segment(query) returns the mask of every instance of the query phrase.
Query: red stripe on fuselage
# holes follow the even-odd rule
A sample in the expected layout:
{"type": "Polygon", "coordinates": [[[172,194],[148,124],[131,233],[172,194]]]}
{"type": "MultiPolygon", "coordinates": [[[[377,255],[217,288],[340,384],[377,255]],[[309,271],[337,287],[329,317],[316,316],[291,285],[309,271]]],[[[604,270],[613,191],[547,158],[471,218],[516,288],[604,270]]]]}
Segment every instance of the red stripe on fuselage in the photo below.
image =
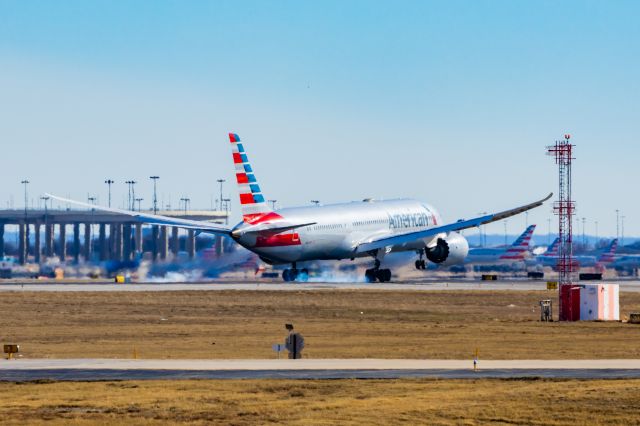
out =
{"type": "Polygon", "coordinates": [[[243,221],[247,223],[254,223],[252,222],[258,219],[262,216],[266,214],[264,213],[256,213],[252,214],[247,214],[243,215],[243,221]]]}
{"type": "Polygon", "coordinates": [[[272,212],[264,212],[266,213],[249,214],[243,216],[244,221],[252,225],[259,224],[276,221],[284,219],[283,217],[276,213],[272,212]]]}
{"type": "Polygon", "coordinates": [[[302,245],[298,233],[288,233],[286,234],[264,235],[257,236],[255,248],[269,247],[276,247],[293,246],[302,245]]]}
{"type": "Polygon", "coordinates": [[[284,218],[277,213],[271,212],[265,212],[263,213],[259,213],[247,214],[243,215],[243,221],[252,225],[266,223],[281,220],[284,218]]]}

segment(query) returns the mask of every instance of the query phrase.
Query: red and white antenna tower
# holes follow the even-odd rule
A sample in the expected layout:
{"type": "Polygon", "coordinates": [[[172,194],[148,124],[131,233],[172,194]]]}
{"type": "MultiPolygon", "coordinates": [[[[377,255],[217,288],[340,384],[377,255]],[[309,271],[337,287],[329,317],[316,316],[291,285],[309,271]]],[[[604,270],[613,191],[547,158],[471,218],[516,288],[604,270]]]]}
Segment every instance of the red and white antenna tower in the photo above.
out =
{"type": "Polygon", "coordinates": [[[547,154],[554,157],[558,166],[559,184],[559,199],[554,204],[554,212],[558,217],[559,242],[557,268],[559,275],[559,316],[561,321],[579,320],[579,294],[573,294],[578,290],[573,288],[573,273],[579,269],[577,263],[573,256],[573,245],[572,220],[575,213],[575,203],[572,199],[571,192],[572,181],[571,175],[572,153],[574,145],[569,143],[570,135],[565,133],[563,140],[556,141],[554,145],[547,147],[547,154]]]}

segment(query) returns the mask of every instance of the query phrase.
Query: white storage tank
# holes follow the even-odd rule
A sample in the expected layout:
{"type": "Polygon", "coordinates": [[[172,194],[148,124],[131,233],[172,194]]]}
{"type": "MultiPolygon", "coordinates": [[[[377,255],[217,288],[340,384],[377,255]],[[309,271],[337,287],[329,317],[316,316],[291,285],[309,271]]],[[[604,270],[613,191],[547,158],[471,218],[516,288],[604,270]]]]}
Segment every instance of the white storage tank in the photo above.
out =
{"type": "Polygon", "coordinates": [[[580,320],[603,321],[619,321],[619,286],[616,284],[582,284],[580,290],[580,320]]]}

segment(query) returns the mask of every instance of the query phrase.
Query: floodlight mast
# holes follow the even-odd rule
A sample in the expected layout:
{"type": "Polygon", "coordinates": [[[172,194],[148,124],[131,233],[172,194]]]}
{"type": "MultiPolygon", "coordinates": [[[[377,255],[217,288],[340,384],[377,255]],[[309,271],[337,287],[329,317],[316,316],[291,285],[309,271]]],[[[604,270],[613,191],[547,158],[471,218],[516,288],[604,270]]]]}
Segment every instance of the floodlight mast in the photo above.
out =
{"type": "Polygon", "coordinates": [[[157,205],[157,181],[159,178],[159,176],[151,176],[150,177],[153,181],[154,188],[153,203],[153,210],[154,214],[157,214],[158,210],[157,205]]]}
{"type": "Polygon", "coordinates": [[[220,210],[222,210],[223,198],[223,185],[226,181],[227,180],[223,179],[219,178],[221,179],[217,179],[217,181],[220,185],[220,196],[219,201],[220,199],[220,205],[219,203],[220,210]]]}
{"type": "Polygon", "coordinates": [[[110,209],[111,205],[111,185],[116,182],[115,181],[111,179],[107,179],[104,183],[108,185],[108,206],[110,209]]]}

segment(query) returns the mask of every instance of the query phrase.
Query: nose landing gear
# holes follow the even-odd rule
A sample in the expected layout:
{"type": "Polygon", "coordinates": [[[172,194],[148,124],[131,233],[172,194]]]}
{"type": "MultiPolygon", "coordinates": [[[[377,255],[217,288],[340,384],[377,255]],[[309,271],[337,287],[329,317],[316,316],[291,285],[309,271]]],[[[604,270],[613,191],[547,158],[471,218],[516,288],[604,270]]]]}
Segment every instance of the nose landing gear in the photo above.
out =
{"type": "Polygon", "coordinates": [[[380,269],[380,261],[377,259],[375,259],[374,268],[368,269],[365,272],[365,276],[366,282],[371,283],[375,282],[377,280],[381,282],[389,282],[391,279],[391,273],[390,269],[380,269]]]}
{"type": "Polygon", "coordinates": [[[295,261],[290,269],[285,269],[282,274],[282,277],[285,282],[292,282],[296,281],[301,282],[307,282],[308,280],[309,273],[308,269],[304,268],[300,270],[297,269],[295,261]]]}

